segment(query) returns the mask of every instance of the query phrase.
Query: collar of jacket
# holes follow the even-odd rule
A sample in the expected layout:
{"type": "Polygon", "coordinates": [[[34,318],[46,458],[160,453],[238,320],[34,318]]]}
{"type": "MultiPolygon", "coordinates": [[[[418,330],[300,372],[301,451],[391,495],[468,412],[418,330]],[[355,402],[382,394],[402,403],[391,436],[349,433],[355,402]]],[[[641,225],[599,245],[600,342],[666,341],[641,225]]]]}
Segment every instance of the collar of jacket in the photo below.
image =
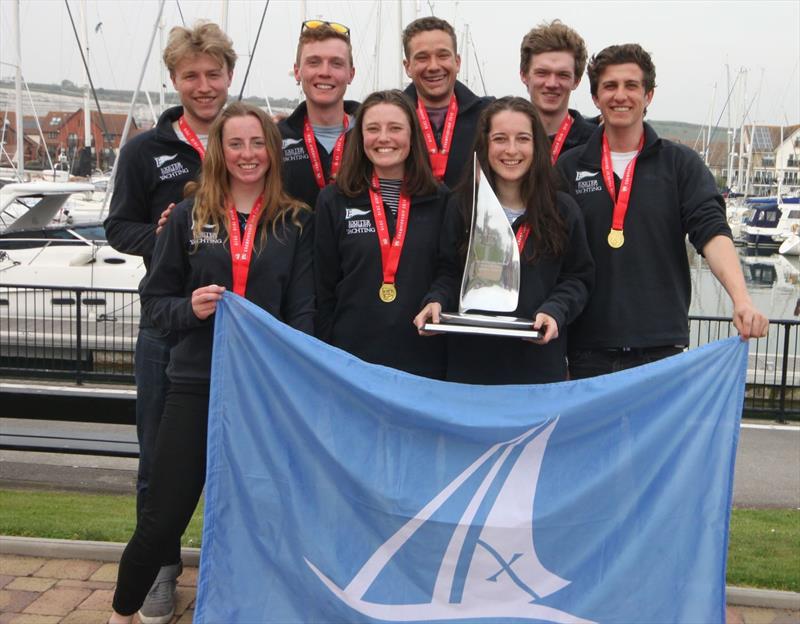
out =
{"type": "MultiPolygon", "coordinates": [[[[602,138],[604,130],[604,126],[600,125],[593,133],[585,145],[578,162],[580,166],[595,169],[600,169],[601,165],[602,149],[602,138]]],[[[644,122],[645,138],[644,146],[641,153],[641,157],[645,158],[660,148],[661,140],[653,128],[646,122],[644,122]]]]}
{"type": "MultiPolygon", "coordinates": [[[[307,105],[306,101],[302,101],[286,119],[286,123],[292,128],[301,133],[303,132],[304,124],[304,119],[307,113],[307,105]]],[[[344,109],[346,114],[353,116],[355,115],[360,105],[358,101],[344,100],[344,109]]]]}
{"type": "MultiPolygon", "coordinates": [[[[441,184],[437,184],[437,192],[421,196],[416,196],[412,198],[412,207],[417,206],[421,206],[436,200],[442,195],[447,193],[446,187],[441,184]]],[[[354,197],[344,195],[337,187],[337,192],[344,198],[348,205],[357,206],[371,206],[370,198],[368,192],[366,192],[354,197]]]]}
{"type": "MultiPolygon", "coordinates": [[[[481,98],[474,93],[464,84],[457,80],[455,84],[454,91],[458,104],[459,112],[459,116],[467,112],[473,107],[480,103],[481,98]]],[[[415,106],[418,100],[417,91],[413,83],[410,83],[404,91],[412,100],[415,106]]]]}
{"type": "Polygon", "coordinates": [[[176,106],[167,109],[161,114],[157,122],[155,130],[158,139],[164,141],[177,141],[181,142],[175,134],[171,125],[183,115],[183,106],[176,106]]]}

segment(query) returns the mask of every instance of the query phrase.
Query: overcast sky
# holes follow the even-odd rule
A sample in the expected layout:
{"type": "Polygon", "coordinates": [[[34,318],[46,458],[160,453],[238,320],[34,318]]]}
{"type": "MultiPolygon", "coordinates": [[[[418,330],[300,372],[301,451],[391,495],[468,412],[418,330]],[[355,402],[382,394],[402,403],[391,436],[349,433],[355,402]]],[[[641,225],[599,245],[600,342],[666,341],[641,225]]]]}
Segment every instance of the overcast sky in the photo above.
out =
{"type": "MultiPolygon", "coordinates": [[[[359,100],[375,88],[399,87],[400,25],[432,12],[454,24],[461,38],[468,27],[474,46],[462,47],[462,81],[468,79],[475,92],[483,93],[476,54],[489,95],[526,94],[518,76],[519,43],[529,28],[544,20],[559,18],[582,34],[591,53],[613,43],[638,42],[652,53],[657,69],[657,90],[648,114],[654,119],[703,123],[721,121],[725,126],[728,113],[722,109],[728,94],[727,65],[731,81],[746,87],[732,97],[733,124],[738,125],[747,108],[752,122],[777,124],[800,123],[800,1],[770,2],[691,1],[681,2],[491,1],[475,0],[414,2],[410,0],[299,1],[271,0],[244,95],[297,97],[298,89],[290,74],[304,5],[307,16],[339,21],[351,27],[357,76],[347,96],[359,100]]],[[[141,70],[158,10],[157,0],[86,0],[92,77],[97,87],[133,89],[141,70]]],[[[63,0],[21,0],[23,75],[27,81],[59,83],[63,78],[84,85],[81,61],[63,0]]],[[[230,0],[228,11],[228,31],[240,56],[232,92],[239,93],[264,6],[261,0],[230,0]]],[[[221,0],[167,0],[164,9],[165,28],[181,23],[180,11],[188,24],[201,17],[221,21],[221,0]]],[[[0,5],[0,76],[14,77],[13,0],[1,0],[0,5]]],[[[144,84],[156,100],[159,82],[159,41],[157,37],[144,84]]],[[[572,105],[585,113],[595,114],[586,79],[573,96],[572,105]]],[[[80,0],[68,0],[80,30],[80,0]]],[[[0,102],[3,109],[14,103],[0,102]]]]}

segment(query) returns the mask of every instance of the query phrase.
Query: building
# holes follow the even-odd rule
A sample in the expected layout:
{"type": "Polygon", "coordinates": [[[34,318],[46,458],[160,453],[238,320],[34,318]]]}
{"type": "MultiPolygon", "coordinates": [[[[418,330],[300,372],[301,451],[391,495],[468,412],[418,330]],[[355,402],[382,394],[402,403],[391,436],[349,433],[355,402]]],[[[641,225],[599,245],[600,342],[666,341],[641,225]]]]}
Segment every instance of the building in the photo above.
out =
{"type": "MultiPolygon", "coordinates": [[[[91,110],[91,127],[92,165],[93,169],[106,170],[112,166],[119,147],[122,134],[127,116],[123,114],[104,113],[103,118],[106,126],[104,131],[99,113],[91,110]]],[[[57,149],[56,154],[60,157],[65,156],[69,162],[74,161],[79,149],[84,146],[84,110],[80,108],[64,117],[60,126],[54,144],[48,137],[48,147],[57,149]]],[[[130,137],[136,134],[137,126],[135,120],[132,120],[130,137]]]]}

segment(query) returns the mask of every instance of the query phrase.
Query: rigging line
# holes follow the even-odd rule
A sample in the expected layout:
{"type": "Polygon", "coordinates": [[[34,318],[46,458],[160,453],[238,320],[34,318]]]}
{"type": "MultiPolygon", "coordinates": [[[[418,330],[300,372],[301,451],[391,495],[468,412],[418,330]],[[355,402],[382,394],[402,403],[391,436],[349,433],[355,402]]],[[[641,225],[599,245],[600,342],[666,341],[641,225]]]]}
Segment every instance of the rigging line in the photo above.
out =
{"type": "Polygon", "coordinates": [[[741,75],[740,71],[736,76],[736,77],[728,93],[727,97],[714,127],[709,136],[708,143],[708,148],[710,153],[710,145],[719,127],[721,120],[730,101],[732,94],[741,75]]]}
{"type": "Polygon", "coordinates": [[[23,82],[36,123],[37,128],[39,132],[47,159],[50,165],[50,169],[53,171],[55,177],[55,169],[49,151],[47,142],[44,136],[34,102],[27,82],[23,76],[23,82]]]}
{"type": "Polygon", "coordinates": [[[241,89],[238,97],[238,101],[242,101],[243,94],[247,81],[258,43],[262,29],[264,21],[270,0],[266,0],[262,14],[261,19],[248,63],[241,89]]]}
{"type": "Polygon", "coordinates": [[[108,132],[105,121],[91,76],[87,60],[85,56],[71,11],[68,0],[64,0],[70,20],[76,39],[89,83],[96,105],[101,127],[104,135],[107,136],[108,132]]]}
{"type": "Polygon", "coordinates": [[[483,74],[481,67],[481,63],[479,58],[477,54],[477,50],[471,30],[469,32],[469,37],[475,59],[476,64],[479,76],[484,92],[484,96],[487,96],[488,94],[483,74]]]}
{"type": "Polygon", "coordinates": [[[180,1],[176,0],[176,4],[177,8],[181,21],[182,26],[186,27],[186,24],[182,10],[180,5],[180,1]]]}

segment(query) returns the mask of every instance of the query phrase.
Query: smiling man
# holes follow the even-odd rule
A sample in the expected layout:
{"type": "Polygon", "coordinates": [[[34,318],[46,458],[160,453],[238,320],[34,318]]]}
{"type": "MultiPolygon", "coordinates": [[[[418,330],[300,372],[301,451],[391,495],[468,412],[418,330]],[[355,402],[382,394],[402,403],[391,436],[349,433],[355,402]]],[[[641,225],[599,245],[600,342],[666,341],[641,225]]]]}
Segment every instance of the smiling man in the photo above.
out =
{"type": "Polygon", "coordinates": [[[588,69],[592,97],[604,120],[604,125],[596,129],[585,145],[569,150],[557,163],[584,214],[589,245],[596,264],[596,283],[588,304],[581,316],[569,328],[569,365],[572,379],[609,373],[651,362],[680,352],[689,342],[688,311],[691,298],[691,285],[685,238],[705,257],[712,272],[725,289],[733,302],[733,323],[743,339],[765,336],[768,321],[754,306],[747,290],[726,218],[724,202],[708,169],[692,149],[660,138],[644,119],[655,90],[655,68],[650,55],[636,43],[608,47],[592,57],[588,69]]]}
{"type": "Polygon", "coordinates": [[[402,36],[405,58],[403,62],[406,73],[412,82],[405,91],[415,104],[435,177],[451,188],[458,182],[465,166],[472,162],[471,153],[478,120],[481,112],[494,98],[479,97],[457,80],[461,60],[457,52],[457,42],[454,29],[447,21],[434,17],[424,17],[411,22],[405,29],[402,36]]]}
{"type": "Polygon", "coordinates": [[[302,24],[294,67],[294,75],[306,98],[279,126],[283,141],[284,179],[288,193],[313,208],[320,190],[335,178],[341,161],[347,135],[359,102],[344,100],[345,92],[355,75],[349,29],[341,24],[319,20],[307,20],[302,24]]]}
{"type": "MultiPolygon", "coordinates": [[[[163,58],[181,102],[180,106],[167,109],[160,117],[155,128],[132,139],[121,150],[108,217],[104,223],[109,244],[120,252],[142,256],[148,271],[159,228],[159,219],[167,216],[173,205],[182,199],[185,184],[198,176],[205,151],[208,129],[226,103],[237,56],[231,41],[217,25],[209,22],[199,22],[192,28],[176,27],[171,30],[163,58]]],[[[147,490],[168,383],[166,373],[173,336],[156,329],[146,315],[142,313],[135,352],[136,406],[137,432],[140,450],[137,480],[137,509],[141,510],[147,490]]],[[[140,612],[142,624],[167,623],[173,615],[176,578],[180,571],[180,545],[178,541],[164,551],[163,566],[140,612]]]]}
{"type": "Polygon", "coordinates": [[[594,123],[585,120],[577,110],[569,109],[569,100],[572,93],[579,85],[586,66],[587,50],[584,41],[578,33],[558,20],[542,23],[530,31],[523,39],[520,51],[520,76],[551,140],[551,159],[554,164],[561,153],[586,142],[596,127],[594,123]]]}

